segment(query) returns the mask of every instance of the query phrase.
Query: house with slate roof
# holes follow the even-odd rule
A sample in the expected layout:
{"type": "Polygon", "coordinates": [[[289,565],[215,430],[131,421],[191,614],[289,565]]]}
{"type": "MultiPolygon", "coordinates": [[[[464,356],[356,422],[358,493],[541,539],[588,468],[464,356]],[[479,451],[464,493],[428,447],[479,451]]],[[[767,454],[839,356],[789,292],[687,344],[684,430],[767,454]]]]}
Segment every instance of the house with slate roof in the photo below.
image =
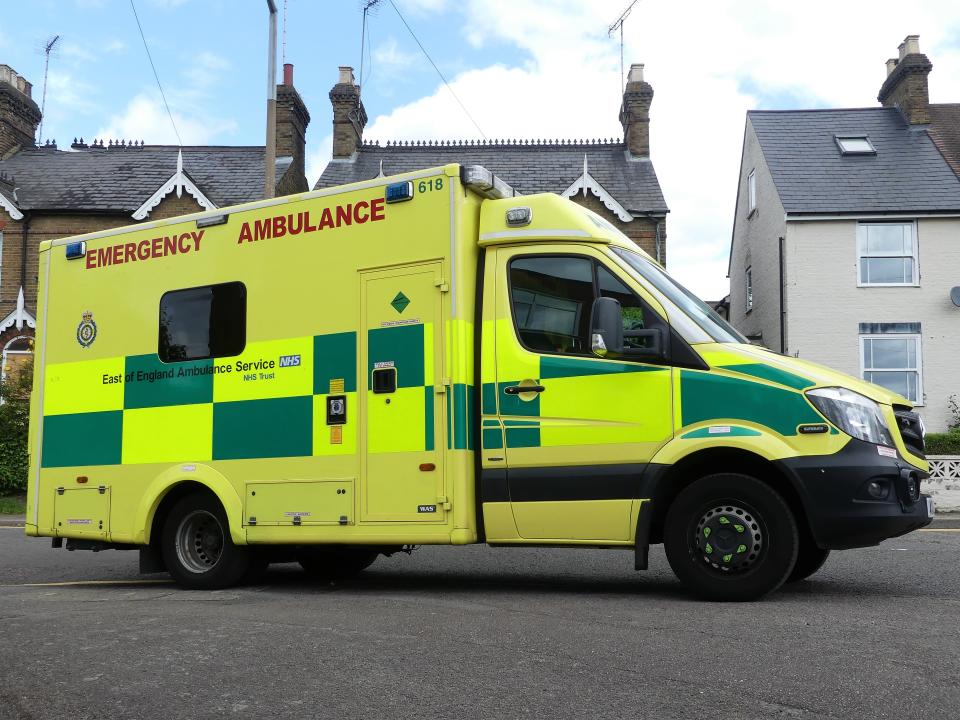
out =
{"type": "MultiPolygon", "coordinates": [[[[36,310],[38,247],[42,241],[252,201],[263,197],[265,150],[264,146],[165,146],[125,140],[74,141],[68,149],[59,149],[54,141],[37,147],[34,140],[41,116],[29,83],[8,66],[0,64],[0,345],[3,374],[30,353],[36,310]]],[[[305,174],[305,135],[310,116],[293,83],[292,65],[284,66],[284,81],[277,89],[277,112],[276,193],[280,195],[309,190],[305,174]]]]}
{"type": "Polygon", "coordinates": [[[730,279],[729,318],[745,335],[771,349],[822,363],[897,391],[917,404],[929,430],[942,431],[951,420],[948,402],[951,395],[960,396],[960,309],[950,301],[951,287],[960,286],[960,104],[930,104],[927,79],[933,64],[920,50],[918,36],[907,36],[897,58],[887,61],[887,75],[878,97],[881,107],[826,110],[751,111],[747,114],[728,273],[730,279]]]}
{"type": "Polygon", "coordinates": [[[662,264],[667,262],[665,221],[668,210],[651,160],[649,127],[653,88],[643,78],[643,64],[633,64],[630,69],[618,116],[624,131],[623,139],[601,139],[456,141],[446,140],[369,142],[362,139],[367,117],[351,67],[341,67],[339,81],[329,93],[333,109],[333,156],[314,187],[318,189],[452,163],[483,165],[523,194],[550,192],[560,194],[601,214],[662,264]]]}

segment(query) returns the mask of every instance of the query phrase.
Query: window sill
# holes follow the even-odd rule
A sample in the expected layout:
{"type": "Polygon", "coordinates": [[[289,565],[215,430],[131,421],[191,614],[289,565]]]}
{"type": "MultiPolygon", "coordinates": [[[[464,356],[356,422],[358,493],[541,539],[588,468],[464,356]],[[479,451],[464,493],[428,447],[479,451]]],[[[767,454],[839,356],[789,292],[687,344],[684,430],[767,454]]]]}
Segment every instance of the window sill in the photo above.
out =
{"type": "Polygon", "coordinates": [[[887,288],[919,288],[922,286],[918,283],[858,283],[857,288],[878,288],[882,287],[887,288]]]}

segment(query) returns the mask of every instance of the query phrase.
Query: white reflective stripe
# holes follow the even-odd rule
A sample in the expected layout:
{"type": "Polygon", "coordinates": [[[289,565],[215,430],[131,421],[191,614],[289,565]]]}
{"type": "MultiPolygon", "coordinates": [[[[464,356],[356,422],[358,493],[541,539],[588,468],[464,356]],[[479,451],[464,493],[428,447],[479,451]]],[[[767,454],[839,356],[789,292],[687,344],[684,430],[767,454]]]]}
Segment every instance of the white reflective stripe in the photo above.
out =
{"type": "MultiPolygon", "coordinates": [[[[587,231],[576,229],[525,229],[521,230],[514,230],[486,233],[480,236],[480,240],[489,240],[516,237],[581,237],[588,238],[593,237],[587,231]]],[[[602,238],[595,238],[599,241],[608,242],[610,241],[602,238]]]]}

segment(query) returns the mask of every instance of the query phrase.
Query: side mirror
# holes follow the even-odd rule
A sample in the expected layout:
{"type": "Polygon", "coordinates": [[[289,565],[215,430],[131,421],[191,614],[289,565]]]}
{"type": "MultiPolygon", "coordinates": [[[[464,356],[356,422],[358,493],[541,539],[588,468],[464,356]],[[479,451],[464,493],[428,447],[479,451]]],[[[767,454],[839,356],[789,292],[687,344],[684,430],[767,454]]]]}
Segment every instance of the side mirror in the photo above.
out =
{"type": "Polygon", "coordinates": [[[602,358],[610,354],[619,355],[623,353],[622,307],[617,299],[606,297],[599,297],[593,303],[591,315],[591,348],[594,354],[602,358]]]}

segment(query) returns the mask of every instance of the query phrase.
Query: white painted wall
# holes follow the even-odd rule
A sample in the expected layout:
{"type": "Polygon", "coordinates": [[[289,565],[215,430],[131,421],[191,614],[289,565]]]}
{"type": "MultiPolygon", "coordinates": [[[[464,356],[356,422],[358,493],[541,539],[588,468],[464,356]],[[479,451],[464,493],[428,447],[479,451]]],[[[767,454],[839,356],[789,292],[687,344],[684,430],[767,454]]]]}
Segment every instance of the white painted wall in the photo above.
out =
{"type": "Polygon", "coordinates": [[[730,271],[730,319],[732,324],[745,335],[752,336],[762,333],[762,344],[775,351],[780,351],[780,301],[778,245],[780,236],[784,236],[786,227],[783,208],[754,130],[748,119],[746,125],[738,195],[736,205],[730,271]],[[747,178],[752,169],[756,174],[757,208],[753,214],[748,213],[747,178]],[[746,312],[745,271],[748,266],[752,266],[753,286],[753,310],[746,312]]]}
{"type": "Polygon", "coordinates": [[[819,362],[856,376],[860,374],[859,338],[858,325],[862,322],[920,322],[922,334],[923,406],[919,408],[929,431],[940,432],[946,429],[948,418],[947,399],[952,394],[960,395],[960,309],[952,304],[949,297],[950,287],[960,285],[960,219],[919,219],[917,223],[920,287],[857,288],[857,221],[788,221],[786,232],[786,279],[788,297],[787,346],[790,354],[819,362]]]}

